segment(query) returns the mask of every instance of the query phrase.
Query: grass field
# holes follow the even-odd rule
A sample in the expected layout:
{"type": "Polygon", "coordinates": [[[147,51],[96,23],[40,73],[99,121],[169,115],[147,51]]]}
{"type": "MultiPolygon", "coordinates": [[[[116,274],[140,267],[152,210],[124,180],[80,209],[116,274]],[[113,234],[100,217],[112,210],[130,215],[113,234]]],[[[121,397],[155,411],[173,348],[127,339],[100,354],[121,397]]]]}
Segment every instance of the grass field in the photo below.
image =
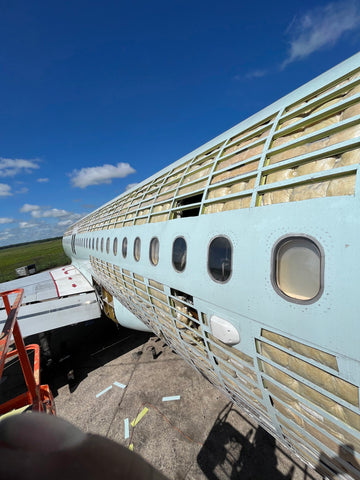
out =
{"type": "Polygon", "coordinates": [[[6,247],[0,249],[0,283],[18,278],[17,277],[15,269],[19,267],[34,264],[36,265],[37,272],[64,265],[69,264],[70,260],[65,254],[62,247],[62,239],[60,238],[48,240],[6,247]]]}

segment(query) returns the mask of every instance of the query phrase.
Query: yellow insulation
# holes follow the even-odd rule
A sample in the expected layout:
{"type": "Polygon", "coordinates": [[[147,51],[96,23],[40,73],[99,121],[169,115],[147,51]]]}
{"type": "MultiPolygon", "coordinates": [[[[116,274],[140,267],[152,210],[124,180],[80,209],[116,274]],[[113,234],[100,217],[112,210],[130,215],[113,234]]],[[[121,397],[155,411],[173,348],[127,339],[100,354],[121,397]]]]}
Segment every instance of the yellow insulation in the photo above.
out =
{"type": "Polygon", "coordinates": [[[150,279],[149,281],[149,285],[150,285],[158,289],[158,290],[162,290],[163,292],[164,288],[164,285],[154,280],[150,279]]]}
{"type": "Polygon", "coordinates": [[[296,341],[289,338],[264,329],[262,329],[261,334],[263,337],[281,346],[313,360],[337,371],[338,369],[337,361],[335,356],[320,350],[314,348],[296,341]]]}
{"type": "MultiPolygon", "coordinates": [[[[261,144],[251,147],[223,160],[219,161],[216,167],[216,171],[217,170],[223,169],[241,162],[243,162],[250,158],[254,156],[260,155],[262,152],[264,147],[264,143],[261,144]]],[[[236,150],[236,146],[231,148],[225,153],[228,154],[232,152],[232,151],[236,150]]]]}
{"type": "Polygon", "coordinates": [[[182,183],[182,185],[184,185],[194,181],[202,178],[206,176],[210,173],[211,169],[211,167],[209,167],[198,171],[183,178],[182,183]]]}
{"type": "Polygon", "coordinates": [[[215,188],[209,191],[208,195],[208,199],[217,198],[241,192],[247,190],[251,190],[255,187],[256,176],[246,180],[240,180],[228,185],[215,188]]]}
{"type": "MultiPolygon", "coordinates": [[[[253,366],[254,364],[252,357],[251,357],[243,352],[242,352],[234,347],[230,347],[225,344],[216,338],[212,335],[208,333],[206,333],[206,335],[210,341],[216,345],[220,346],[222,349],[229,353],[229,355],[236,357],[253,366]]],[[[208,345],[211,350],[212,345],[208,340],[208,345]]]]}
{"type": "MultiPolygon", "coordinates": [[[[243,397],[244,400],[248,399],[248,393],[241,388],[241,383],[240,385],[232,379],[224,375],[222,375],[222,377],[224,381],[227,385],[229,389],[239,393],[239,395],[243,397]]],[[[247,382],[242,379],[238,379],[242,381],[243,385],[247,388],[259,398],[262,399],[262,394],[260,390],[249,382],[247,382]]],[[[255,403],[262,405],[260,402],[257,403],[253,397],[251,397],[251,403],[255,402],[255,403]]],[[[265,409],[264,405],[262,408],[265,409]]]]}
{"type": "Polygon", "coordinates": [[[360,125],[356,125],[354,126],[347,126],[332,134],[323,136],[322,138],[314,140],[304,144],[291,147],[278,153],[273,154],[269,154],[270,164],[274,164],[294,157],[311,153],[326,147],[328,147],[360,136],[360,125]]]}
{"type": "Polygon", "coordinates": [[[233,199],[225,200],[222,202],[218,202],[211,204],[207,204],[204,208],[203,214],[215,213],[237,209],[245,208],[249,208],[251,203],[251,195],[243,197],[237,199],[233,199]]]}
{"type": "Polygon", "coordinates": [[[213,175],[211,182],[211,186],[212,185],[221,181],[230,179],[237,176],[252,172],[257,170],[259,165],[259,160],[257,160],[246,164],[240,165],[236,167],[216,175],[213,175]]]}
{"type": "MultiPolygon", "coordinates": [[[[301,382],[296,380],[292,377],[267,363],[268,362],[261,361],[261,367],[265,373],[280,383],[281,383],[295,392],[299,395],[321,408],[325,411],[341,420],[351,427],[360,431],[360,416],[352,411],[301,382]]],[[[269,383],[265,378],[263,381],[265,388],[269,388],[269,383]]]]}
{"type": "Polygon", "coordinates": [[[329,180],[315,182],[290,188],[285,188],[265,193],[261,195],[261,205],[267,205],[294,201],[298,201],[329,196],[335,196],[354,195],[355,191],[356,174],[355,173],[348,175],[344,175],[340,177],[329,180]]]}
{"type": "Polygon", "coordinates": [[[152,215],[150,218],[150,223],[155,223],[162,222],[168,220],[169,215],[167,212],[166,214],[156,215],[152,215]]]}
{"type": "MultiPolygon", "coordinates": [[[[331,435],[338,439],[342,444],[352,444],[355,448],[355,450],[360,451],[360,440],[336,424],[312,409],[303,404],[280,388],[266,380],[266,388],[280,400],[294,409],[300,414],[310,420],[321,428],[327,431],[331,435]]],[[[272,398],[275,405],[278,410],[281,411],[278,407],[279,403],[273,398],[272,398]]]]}
{"type": "Polygon", "coordinates": [[[348,402],[355,406],[359,406],[359,395],[358,388],[354,385],[348,382],[318,368],[300,359],[266,343],[260,342],[259,341],[260,353],[274,362],[278,364],[326,390],[348,402]]]}

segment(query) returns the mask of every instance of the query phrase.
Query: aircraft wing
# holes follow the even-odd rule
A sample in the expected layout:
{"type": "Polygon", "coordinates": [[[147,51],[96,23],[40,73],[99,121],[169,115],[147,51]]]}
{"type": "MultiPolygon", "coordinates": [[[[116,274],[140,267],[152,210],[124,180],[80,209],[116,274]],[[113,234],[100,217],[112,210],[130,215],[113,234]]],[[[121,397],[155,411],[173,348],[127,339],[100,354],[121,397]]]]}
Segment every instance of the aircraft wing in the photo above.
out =
{"type": "MultiPolygon", "coordinates": [[[[23,302],[18,315],[19,324],[23,337],[100,317],[101,312],[94,289],[80,272],[71,265],[21,278],[0,284],[0,292],[23,288],[24,292],[23,302]]],[[[7,316],[2,300],[0,298],[0,328],[2,329],[7,316]]],[[[11,304],[17,295],[13,295],[9,297],[11,304]]]]}

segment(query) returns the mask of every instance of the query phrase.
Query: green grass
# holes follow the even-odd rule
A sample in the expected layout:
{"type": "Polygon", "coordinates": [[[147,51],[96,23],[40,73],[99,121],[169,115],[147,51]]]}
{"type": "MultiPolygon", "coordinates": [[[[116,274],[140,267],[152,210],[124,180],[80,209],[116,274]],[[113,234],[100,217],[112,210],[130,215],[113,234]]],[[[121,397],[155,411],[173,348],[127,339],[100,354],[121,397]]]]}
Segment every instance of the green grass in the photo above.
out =
{"type": "Polygon", "coordinates": [[[18,278],[17,277],[15,269],[19,267],[34,264],[36,265],[37,272],[69,264],[70,260],[65,254],[62,247],[62,238],[55,238],[57,239],[42,240],[42,241],[0,248],[0,283],[18,278]]]}

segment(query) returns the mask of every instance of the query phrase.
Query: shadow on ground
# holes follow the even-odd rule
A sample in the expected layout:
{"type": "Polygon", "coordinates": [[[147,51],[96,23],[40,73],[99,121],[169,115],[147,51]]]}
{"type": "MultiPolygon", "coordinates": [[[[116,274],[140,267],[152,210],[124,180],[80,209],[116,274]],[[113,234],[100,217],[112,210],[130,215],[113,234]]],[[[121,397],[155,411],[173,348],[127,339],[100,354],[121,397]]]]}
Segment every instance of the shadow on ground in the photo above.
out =
{"type": "Polygon", "coordinates": [[[130,351],[144,344],[152,334],[127,329],[117,325],[105,316],[95,320],[57,329],[52,331],[26,338],[26,343],[38,343],[41,348],[41,383],[49,385],[55,398],[58,393],[58,389],[68,384],[71,392],[75,391],[80,382],[85,379],[90,372],[95,370],[130,351]]]}
{"type": "MultiPolygon", "coordinates": [[[[236,415],[246,420],[230,402],[218,416],[202,448],[199,452],[197,458],[198,465],[208,480],[248,480],[289,480],[293,478],[295,466],[289,466],[285,474],[278,469],[278,459],[276,453],[277,445],[275,439],[260,426],[255,427],[250,424],[247,433],[243,435],[230,422],[228,418],[231,412],[232,419],[236,415]]],[[[303,468],[304,479],[312,479],[311,475],[307,473],[307,467],[303,468]]]]}

